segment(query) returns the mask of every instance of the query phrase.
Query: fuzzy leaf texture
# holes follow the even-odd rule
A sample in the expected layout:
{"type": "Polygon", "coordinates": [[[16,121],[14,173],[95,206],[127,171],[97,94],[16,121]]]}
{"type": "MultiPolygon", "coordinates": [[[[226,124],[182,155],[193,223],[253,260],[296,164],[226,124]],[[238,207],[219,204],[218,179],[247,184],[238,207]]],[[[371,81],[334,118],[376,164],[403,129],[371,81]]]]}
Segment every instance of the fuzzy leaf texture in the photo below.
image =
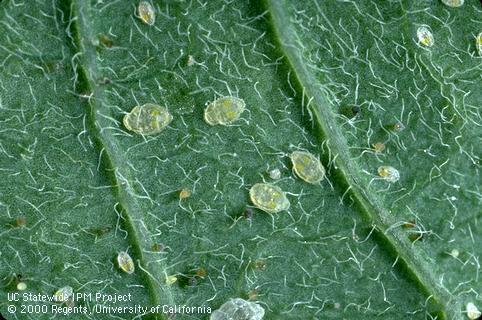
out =
{"type": "MultiPolygon", "coordinates": [[[[76,305],[145,306],[168,305],[206,306],[214,310],[231,298],[253,299],[267,311],[264,319],[467,319],[466,305],[471,302],[482,311],[481,125],[481,58],[474,39],[482,30],[482,8],[479,0],[468,0],[458,9],[434,0],[347,1],[343,0],[190,1],[152,0],[156,20],[151,26],[137,18],[137,1],[67,0],[0,0],[0,311],[6,319],[51,319],[53,314],[21,313],[21,304],[49,306],[53,303],[9,302],[7,294],[16,292],[19,281],[28,286],[22,293],[53,295],[60,287],[71,286],[76,293],[132,294],[132,301],[114,303],[76,300],[76,305]],[[127,130],[121,120],[134,106],[149,103],[167,107],[174,120],[159,134],[143,136],[127,130]],[[202,117],[206,103],[222,96],[239,96],[247,105],[240,119],[229,126],[207,124],[202,117]],[[249,187],[265,180],[288,192],[290,210],[272,214],[254,208],[249,198],[249,187]],[[327,176],[319,185],[304,182],[293,174],[289,154],[296,150],[306,150],[321,157],[327,176]],[[127,250],[135,262],[135,272],[129,275],[118,268],[116,256],[127,250]],[[400,172],[400,180],[391,183],[377,174],[379,166],[392,166],[400,172]],[[426,46],[417,39],[417,30],[425,24],[433,34],[433,46],[426,46]],[[268,171],[279,168],[282,178],[273,181],[268,171]],[[180,200],[179,193],[185,187],[192,195],[180,200]],[[254,210],[251,219],[243,216],[246,207],[254,210]],[[17,307],[17,313],[8,313],[9,304],[17,307]]],[[[133,319],[133,314],[87,314],[56,317],[74,319],[133,319]]],[[[173,319],[209,319],[209,314],[177,314],[173,319]]],[[[138,319],[172,319],[172,314],[139,314],[138,319]]]]}

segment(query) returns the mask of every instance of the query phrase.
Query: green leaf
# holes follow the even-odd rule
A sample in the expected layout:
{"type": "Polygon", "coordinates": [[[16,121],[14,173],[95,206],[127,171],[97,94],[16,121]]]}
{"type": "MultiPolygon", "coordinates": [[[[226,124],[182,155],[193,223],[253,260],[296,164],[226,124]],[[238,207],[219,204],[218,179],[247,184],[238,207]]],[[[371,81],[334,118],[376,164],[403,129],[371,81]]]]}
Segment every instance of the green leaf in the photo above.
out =
{"type": "MultiPolygon", "coordinates": [[[[0,313],[8,319],[43,319],[63,310],[54,302],[10,301],[13,293],[52,296],[58,289],[69,285],[80,298],[74,303],[92,319],[130,319],[142,313],[142,318],[169,319],[170,307],[178,306],[176,319],[209,319],[209,314],[231,298],[253,299],[267,311],[264,319],[467,319],[466,306],[470,301],[482,311],[480,256],[482,252],[482,222],[480,181],[481,129],[481,59],[474,41],[482,26],[480,2],[469,0],[460,8],[451,8],[438,1],[210,1],[151,1],[156,17],[152,26],[137,18],[137,1],[37,1],[0,1],[0,135],[0,313]],[[167,107],[174,120],[159,134],[143,136],[127,130],[121,120],[134,106],[150,103],[167,107]],[[246,102],[246,110],[233,125],[208,125],[203,118],[205,104],[221,96],[237,96],[246,102]],[[289,194],[290,210],[272,214],[256,209],[249,198],[250,186],[264,181],[276,185],[289,194]],[[320,156],[328,172],[320,185],[307,184],[293,173],[289,153],[301,149],[320,156]],[[117,253],[127,251],[136,263],[133,275],[123,272],[117,264],[117,253]],[[429,25],[435,43],[429,48],[417,42],[417,28],[429,25]],[[395,167],[401,178],[393,184],[377,174],[379,166],[395,167]],[[99,306],[128,307],[109,314],[99,306]],[[282,177],[274,181],[268,172],[279,168],[282,177]],[[106,298],[126,295],[128,301],[102,301],[106,298]],[[136,307],[159,307],[156,312],[140,312],[136,307]],[[190,190],[190,197],[180,199],[181,189],[190,190]],[[18,282],[27,284],[25,291],[18,291],[18,282]],[[374,144],[386,148],[376,153],[374,144]]],[[[84,314],[70,314],[69,319],[86,319],[84,314]]]]}

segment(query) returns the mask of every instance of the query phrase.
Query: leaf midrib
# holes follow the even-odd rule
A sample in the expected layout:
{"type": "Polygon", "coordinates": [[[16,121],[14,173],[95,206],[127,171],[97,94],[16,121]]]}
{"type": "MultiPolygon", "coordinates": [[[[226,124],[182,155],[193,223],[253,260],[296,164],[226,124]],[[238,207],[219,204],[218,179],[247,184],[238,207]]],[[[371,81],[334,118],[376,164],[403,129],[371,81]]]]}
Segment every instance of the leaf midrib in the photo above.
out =
{"type": "MultiPolygon", "coordinates": [[[[143,273],[152,305],[174,305],[172,293],[168,286],[162,283],[164,266],[159,262],[158,257],[149,249],[152,244],[149,238],[145,236],[142,212],[136,199],[129,194],[129,182],[132,175],[130,168],[126,165],[127,161],[122,152],[115,152],[120,149],[109,130],[102,130],[102,117],[98,117],[98,112],[102,110],[103,90],[96,84],[97,74],[96,53],[95,48],[90,40],[95,38],[88,21],[90,6],[88,1],[80,0],[71,0],[71,14],[75,18],[71,25],[75,48],[80,57],[76,72],[79,72],[79,81],[85,90],[89,90],[90,96],[88,101],[89,111],[89,128],[91,133],[97,140],[99,155],[106,164],[106,172],[111,175],[121,213],[125,226],[129,231],[129,239],[132,246],[133,256],[137,258],[136,271],[143,273]]],[[[165,319],[165,314],[152,315],[157,319],[165,319]]]]}
{"type": "Polygon", "coordinates": [[[320,132],[327,141],[327,146],[331,153],[340,181],[355,198],[365,219],[376,228],[382,240],[386,241],[392,251],[404,264],[417,284],[428,296],[433,298],[440,309],[442,318],[459,319],[460,302],[456,301],[438,284],[432,273],[422,261],[413,254],[412,244],[406,237],[402,237],[390,231],[389,213],[378,202],[374,196],[366,193],[358,184],[356,180],[360,171],[350,159],[348,146],[340,128],[336,124],[337,120],[322,92],[315,87],[318,81],[307,69],[296,45],[297,34],[290,26],[291,20],[283,8],[287,7],[286,0],[265,0],[266,7],[270,14],[272,25],[280,47],[287,59],[306,98],[312,101],[308,107],[314,118],[320,132]]]}

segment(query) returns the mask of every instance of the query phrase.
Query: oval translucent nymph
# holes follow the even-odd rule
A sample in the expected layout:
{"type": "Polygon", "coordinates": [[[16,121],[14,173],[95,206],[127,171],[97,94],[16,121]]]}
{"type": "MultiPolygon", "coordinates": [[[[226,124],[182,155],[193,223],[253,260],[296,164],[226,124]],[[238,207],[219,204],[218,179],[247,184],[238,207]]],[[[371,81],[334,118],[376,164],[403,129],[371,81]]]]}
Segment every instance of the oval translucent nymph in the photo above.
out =
{"type": "Polygon", "coordinates": [[[187,66],[193,66],[196,62],[193,56],[191,55],[189,55],[187,61],[187,66]]]}
{"type": "Polygon", "coordinates": [[[417,30],[417,34],[418,42],[424,46],[429,47],[433,46],[434,42],[434,38],[432,33],[429,27],[427,26],[420,26],[417,30]]]}
{"type": "Polygon", "coordinates": [[[263,308],[259,305],[255,303],[244,300],[240,298],[234,298],[236,299],[231,299],[222,305],[219,309],[214,311],[210,316],[210,320],[261,320],[263,317],[265,312],[263,308]]]}
{"type": "Polygon", "coordinates": [[[126,114],[123,119],[124,126],[129,130],[141,134],[146,135],[150,135],[158,133],[162,131],[172,120],[172,116],[167,109],[158,105],[150,103],[148,103],[141,106],[137,106],[132,109],[130,113],[126,114]]]}
{"type": "Polygon", "coordinates": [[[68,286],[64,286],[56,291],[53,298],[55,302],[65,302],[69,300],[73,295],[74,294],[73,289],[72,287],[68,286]]]}
{"type": "Polygon", "coordinates": [[[293,170],[298,177],[307,182],[313,184],[319,183],[324,178],[325,174],[325,170],[319,159],[312,154],[308,152],[302,151],[294,151],[290,156],[291,161],[293,165],[293,170]]]}
{"type": "Polygon", "coordinates": [[[378,142],[374,144],[372,144],[372,146],[373,148],[376,153],[380,153],[384,151],[386,147],[384,143],[378,142]]]}
{"type": "Polygon", "coordinates": [[[21,216],[19,217],[17,217],[15,221],[16,226],[20,228],[23,227],[25,227],[27,222],[25,217],[21,216]]]}
{"type": "Polygon", "coordinates": [[[459,250],[455,249],[452,249],[450,253],[449,254],[454,258],[458,258],[459,254],[460,254],[459,250]]]}
{"type": "Polygon", "coordinates": [[[251,187],[249,192],[251,200],[256,207],[266,212],[271,213],[276,213],[284,210],[288,210],[290,206],[290,203],[285,194],[280,188],[274,185],[270,184],[261,183],[257,183],[251,187]]]}
{"type": "Polygon", "coordinates": [[[400,132],[404,130],[405,128],[405,127],[402,122],[398,122],[394,124],[392,128],[394,132],[400,132]]]}
{"type": "Polygon", "coordinates": [[[153,25],[155,22],[155,12],[152,6],[149,2],[145,1],[141,1],[138,6],[138,15],[140,19],[141,20],[145,23],[149,25],[153,25]]]}
{"type": "Polygon", "coordinates": [[[443,3],[448,6],[453,7],[459,7],[463,5],[464,4],[464,0],[442,0],[443,3]]]}
{"type": "Polygon", "coordinates": [[[133,261],[130,255],[126,252],[119,252],[118,256],[117,257],[117,261],[120,269],[125,272],[129,274],[132,274],[135,270],[135,266],[133,261]]]}
{"type": "Polygon", "coordinates": [[[23,291],[27,289],[27,284],[24,282],[19,282],[17,285],[17,290],[19,291],[23,291]]]}
{"type": "Polygon", "coordinates": [[[174,275],[167,275],[165,279],[165,281],[167,285],[171,285],[175,283],[178,280],[176,276],[174,275]]]}
{"type": "Polygon", "coordinates": [[[207,123],[211,125],[221,124],[222,125],[227,125],[237,120],[245,109],[245,103],[242,99],[230,96],[218,98],[214,101],[209,103],[204,112],[204,118],[207,123]]]}
{"type": "Polygon", "coordinates": [[[179,193],[179,197],[181,200],[184,199],[189,198],[191,195],[191,191],[188,189],[186,188],[182,188],[184,189],[181,189],[179,193]]]}
{"type": "Polygon", "coordinates": [[[471,302],[469,302],[468,304],[467,302],[466,309],[467,317],[472,320],[474,320],[479,319],[479,318],[482,314],[475,305],[471,302]]]}
{"type": "Polygon", "coordinates": [[[269,174],[270,178],[276,180],[281,178],[281,172],[280,170],[276,168],[277,169],[273,169],[269,171],[269,174]]]}
{"type": "Polygon", "coordinates": [[[393,183],[399,180],[400,176],[399,171],[396,169],[390,166],[380,166],[378,169],[378,173],[380,177],[389,182],[393,183]]]}
{"type": "Polygon", "coordinates": [[[479,55],[482,56],[482,32],[478,34],[476,38],[476,47],[479,55]]]}

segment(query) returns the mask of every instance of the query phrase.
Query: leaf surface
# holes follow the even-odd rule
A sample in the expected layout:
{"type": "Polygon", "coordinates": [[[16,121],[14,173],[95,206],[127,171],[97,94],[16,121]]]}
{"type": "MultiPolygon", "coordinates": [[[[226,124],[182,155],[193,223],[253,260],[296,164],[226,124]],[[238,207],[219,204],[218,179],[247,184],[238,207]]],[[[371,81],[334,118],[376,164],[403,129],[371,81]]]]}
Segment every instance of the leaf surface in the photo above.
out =
{"type": "MultiPolygon", "coordinates": [[[[480,266],[482,215],[480,211],[481,65],[474,38],[480,31],[481,3],[467,0],[462,8],[450,8],[438,2],[392,1],[297,1],[278,0],[236,2],[152,1],[157,20],[151,27],[137,18],[136,1],[73,1],[0,2],[0,111],[0,241],[1,313],[9,319],[38,319],[38,315],[20,313],[21,303],[8,302],[7,293],[16,292],[19,280],[27,283],[27,293],[50,295],[69,284],[76,292],[94,295],[75,303],[94,311],[96,305],[136,307],[161,306],[156,314],[148,313],[142,317],[168,319],[169,306],[201,307],[201,314],[181,312],[175,319],[209,319],[206,309],[215,310],[232,297],[252,298],[266,310],[265,319],[430,319],[463,319],[468,301],[482,309],[480,266]],[[165,105],[174,119],[160,134],[144,136],[126,130],[121,119],[135,106],[147,103],[165,105]],[[249,197],[250,186],[263,181],[273,183],[289,194],[290,210],[270,215],[253,207],[249,197]],[[221,96],[234,96],[244,99],[247,109],[232,126],[208,125],[203,118],[205,104],[221,96]],[[293,175],[289,153],[303,149],[320,156],[328,172],[320,185],[309,184],[293,175]],[[127,251],[135,261],[136,271],[130,275],[119,270],[116,259],[118,252],[127,251]],[[430,25],[435,43],[430,49],[417,43],[417,28],[430,25]],[[400,171],[400,179],[392,184],[378,176],[377,169],[386,164],[400,171]],[[96,299],[96,294],[131,294],[131,301],[115,303],[96,299]],[[268,172],[279,168],[282,177],[274,181],[268,172]],[[17,305],[17,314],[8,314],[7,305],[17,305]],[[192,194],[183,200],[178,195],[185,188],[192,194]],[[376,143],[386,146],[380,153],[373,150],[376,143]],[[246,218],[246,208],[254,210],[251,218],[246,218]]],[[[87,314],[88,319],[107,319],[115,316],[107,314],[87,314]]],[[[132,319],[132,313],[116,313],[117,318],[132,319]]],[[[53,304],[28,301],[30,305],[47,305],[50,311],[53,304]]],[[[70,315],[72,319],[84,319],[85,315],[70,315]]]]}

